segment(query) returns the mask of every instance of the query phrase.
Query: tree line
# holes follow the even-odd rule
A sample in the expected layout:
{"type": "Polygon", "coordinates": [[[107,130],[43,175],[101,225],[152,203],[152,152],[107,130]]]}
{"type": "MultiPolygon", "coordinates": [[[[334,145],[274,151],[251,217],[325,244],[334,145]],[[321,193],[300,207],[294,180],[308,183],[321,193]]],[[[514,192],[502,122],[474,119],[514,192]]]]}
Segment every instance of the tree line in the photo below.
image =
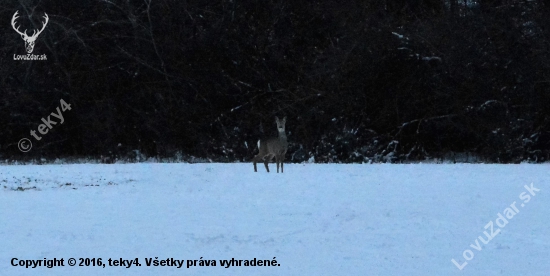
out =
{"type": "Polygon", "coordinates": [[[458,154],[470,155],[483,162],[543,162],[549,159],[549,26],[547,1],[467,0],[370,0],[357,1],[214,0],[89,0],[85,1],[22,1],[0,4],[2,61],[0,67],[0,88],[2,92],[0,112],[0,142],[2,159],[78,157],[105,157],[109,160],[163,157],[230,162],[251,160],[259,137],[276,134],[274,118],[287,116],[288,159],[292,162],[403,162],[430,159],[451,159],[458,154]],[[60,98],[71,105],[71,111],[63,113],[64,123],[53,128],[39,141],[33,140],[33,150],[22,154],[16,143],[39,126],[46,117],[59,106],[60,98]],[[26,54],[23,39],[9,24],[16,10],[20,15],[16,23],[29,33],[42,26],[44,12],[49,16],[48,25],[37,39],[33,54],[46,54],[47,60],[14,60],[14,55],[26,54]]]}

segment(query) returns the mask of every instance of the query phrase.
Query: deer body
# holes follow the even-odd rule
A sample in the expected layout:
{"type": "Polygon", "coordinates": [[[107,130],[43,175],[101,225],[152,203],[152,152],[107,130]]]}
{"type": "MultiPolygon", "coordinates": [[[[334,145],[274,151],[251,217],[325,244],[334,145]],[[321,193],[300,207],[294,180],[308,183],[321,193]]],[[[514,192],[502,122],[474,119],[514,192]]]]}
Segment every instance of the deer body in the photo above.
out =
{"type": "Polygon", "coordinates": [[[283,173],[284,160],[288,147],[287,137],[285,131],[286,116],[281,121],[276,116],[276,121],[278,132],[278,137],[274,137],[265,139],[259,139],[258,144],[259,153],[253,159],[254,171],[257,172],[257,162],[263,162],[268,173],[269,171],[268,164],[274,157],[277,165],[277,174],[279,171],[279,163],[281,168],[281,173],[283,173]]]}

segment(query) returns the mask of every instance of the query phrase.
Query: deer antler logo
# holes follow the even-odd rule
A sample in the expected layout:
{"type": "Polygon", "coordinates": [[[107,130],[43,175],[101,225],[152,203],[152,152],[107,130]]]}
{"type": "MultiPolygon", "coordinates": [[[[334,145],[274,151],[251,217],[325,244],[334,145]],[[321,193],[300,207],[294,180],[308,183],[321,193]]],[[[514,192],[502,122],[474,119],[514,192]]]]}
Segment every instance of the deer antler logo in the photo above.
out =
{"type": "Polygon", "coordinates": [[[16,11],[12,18],[11,24],[14,30],[19,34],[20,34],[25,43],[25,47],[28,54],[32,53],[35,45],[35,41],[40,34],[45,28],[49,20],[48,16],[45,12],[44,18],[45,20],[43,23],[42,29],[38,31],[37,30],[33,30],[33,34],[30,36],[27,35],[26,31],[26,28],[24,32],[19,31],[18,27],[16,27],[16,20],[19,16],[18,15],[18,11],[16,11]]]}

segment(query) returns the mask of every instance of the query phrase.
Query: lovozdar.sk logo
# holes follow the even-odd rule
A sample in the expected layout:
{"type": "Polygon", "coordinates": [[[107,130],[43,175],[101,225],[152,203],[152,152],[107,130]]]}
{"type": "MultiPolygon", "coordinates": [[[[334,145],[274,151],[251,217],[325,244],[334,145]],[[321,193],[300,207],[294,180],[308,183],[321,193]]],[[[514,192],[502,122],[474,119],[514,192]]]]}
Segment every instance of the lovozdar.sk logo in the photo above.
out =
{"type": "Polygon", "coordinates": [[[19,17],[17,10],[12,17],[11,24],[13,28],[21,37],[25,43],[25,48],[27,52],[27,55],[14,55],[14,60],[46,60],[47,58],[45,54],[41,55],[36,55],[32,54],[33,50],[34,50],[35,42],[38,37],[43,31],[47,25],[49,20],[48,14],[44,13],[44,20],[42,28],[39,30],[34,29],[33,34],[29,36],[26,28],[23,32],[19,31],[19,27],[16,26],[16,21],[19,17]]]}

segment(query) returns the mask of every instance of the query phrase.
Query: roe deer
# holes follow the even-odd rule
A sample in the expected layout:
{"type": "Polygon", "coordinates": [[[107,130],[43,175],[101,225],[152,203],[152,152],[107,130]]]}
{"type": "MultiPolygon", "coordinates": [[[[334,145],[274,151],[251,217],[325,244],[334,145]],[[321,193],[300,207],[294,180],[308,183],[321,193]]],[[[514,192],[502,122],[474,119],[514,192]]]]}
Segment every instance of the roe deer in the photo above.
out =
{"type": "Polygon", "coordinates": [[[258,144],[259,153],[253,158],[254,170],[257,173],[257,163],[263,161],[263,162],[268,173],[269,171],[268,164],[274,157],[277,165],[277,174],[279,171],[279,163],[281,167],[281,173],[283,173],[284,158],[288,148],[287,138],[285,133],[285,129],[286,117],[281,120],[277,117],[275,117],[278,131],[278,137],[274,137],[265,139],[259,139],[258,144]]]}

